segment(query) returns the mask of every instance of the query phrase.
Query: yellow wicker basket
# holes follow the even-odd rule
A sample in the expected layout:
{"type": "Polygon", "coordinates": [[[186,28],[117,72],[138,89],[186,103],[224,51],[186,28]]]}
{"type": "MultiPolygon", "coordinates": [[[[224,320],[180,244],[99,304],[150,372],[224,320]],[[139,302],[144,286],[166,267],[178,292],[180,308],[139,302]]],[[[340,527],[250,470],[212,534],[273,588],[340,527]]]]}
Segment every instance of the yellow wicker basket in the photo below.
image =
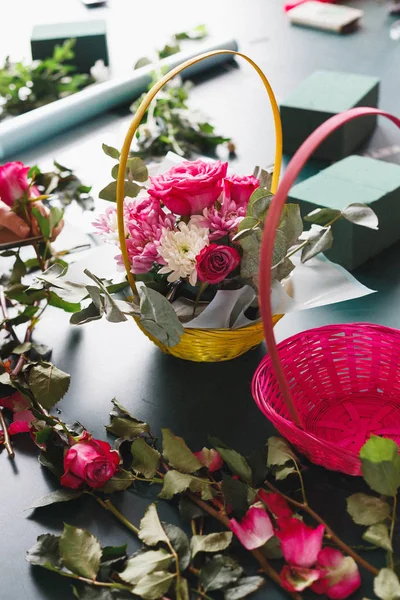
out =
{"type": "MultiPolygon", "coordinates": [[[[272,180],[271,191],[275,193],[278,183],[282,158],[282,134],[279,110],[273,91],[267,79],[261,69],[254,61],[244,54],[229,50],[218,50],[203,54],[186,61],[169,72],[156,83],[145,96],[133,118],[122,147],[117,183],[117,212],[119,239],[123,260],[128,280],[133,292],[138,294],[133,275],[130,270],[130,264],[126,245],[123,208],[124,200],[124,176],[133,138],[151,102],[163,86],[183,70],[203,60],[219,54],[232,54],[243,58],[254,68],[260,77],[268,94],[273,113],[276,139],[274,171],[272,180]]],[[[241,355],[260,344],[264,337],[262,323],[260,322],[234,330],[230,329],[186,329],[179,343],[172,347],[165,346],[152,336],[140,325],[139,320],[135,319],[145,335],[165,353],[187,360],[198,362],[218,362],[232,359],[241,355]]],[[[274,325],[283,315],[277,315],[273,317],[274,325]]]]}

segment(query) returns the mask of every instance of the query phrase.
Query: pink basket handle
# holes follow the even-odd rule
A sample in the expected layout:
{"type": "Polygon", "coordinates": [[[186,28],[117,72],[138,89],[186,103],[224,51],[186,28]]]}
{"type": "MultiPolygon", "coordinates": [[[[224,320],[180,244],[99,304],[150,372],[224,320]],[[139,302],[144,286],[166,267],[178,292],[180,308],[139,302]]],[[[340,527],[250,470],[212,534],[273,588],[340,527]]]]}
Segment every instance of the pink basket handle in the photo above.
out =
{"type": "Polygon", "coordinates": [[[341,126],[350,121],[361,116],[374,115],[385,116],[400,128],[400,119],[382,110],[366,107],[358,107],[333,116],[321,125],[306,139],[293,156],[282,178],[277,191],[270,206],[265,223],[261,248],[259,278],[259,293],[260,311],[262,319],[267,347],[272,364],[281,392],[291,416],[297,426],[303,427],[301,418],[293,400],[280,360],[273,329],[271,298],[271,288],[272,280],[271,273],[275,238],[284,205],[291,187],[305,164],[321,143],[332,133],[341,126]]]}

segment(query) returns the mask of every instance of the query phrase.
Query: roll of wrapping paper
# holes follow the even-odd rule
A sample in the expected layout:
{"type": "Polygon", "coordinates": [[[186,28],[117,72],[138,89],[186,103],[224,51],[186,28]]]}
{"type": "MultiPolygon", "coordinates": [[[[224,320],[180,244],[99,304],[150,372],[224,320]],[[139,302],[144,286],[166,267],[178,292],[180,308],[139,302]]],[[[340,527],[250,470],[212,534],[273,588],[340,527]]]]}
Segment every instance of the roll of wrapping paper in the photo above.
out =
{"type": "MultiPolygon", "coordinates": [[[[128,76],[92,85],[79,92],[3,122],[0,126],[0,160],[56,135],[78,124],[120,105],[132,101],[146,91],[152,79],[152,73],[161,68],[168,71],[190,58],[202,53],[219,49],[238,50],[238,43],[234,40],[226,40],[210,45],[197,46],[195,51],[178,53],[159,61],[133,71],[128,76]]],[[[233,59],[232,55],[226,54],[220,54],[194,65],[186,70],[184,75],[186,79],[215,66],[233,59]]]]}

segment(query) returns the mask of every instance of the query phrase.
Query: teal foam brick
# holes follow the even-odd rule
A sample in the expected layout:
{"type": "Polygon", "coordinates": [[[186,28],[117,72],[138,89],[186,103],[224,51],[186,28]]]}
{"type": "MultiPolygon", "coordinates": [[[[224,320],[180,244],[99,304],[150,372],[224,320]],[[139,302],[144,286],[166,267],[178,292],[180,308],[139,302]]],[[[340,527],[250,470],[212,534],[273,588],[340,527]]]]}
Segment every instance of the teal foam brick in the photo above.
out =
{"type": "Polygon", "coordinates": [[[335,223],[332,227],[334,239],[333,247],[325,253],[328,258],[349,270],[352,270],[400,239],[400,165],[381,161],[363,156],[350,156],[321,171],[316,175],[294,186],[291,190],[288,201],[299,203],[302,217],[317,208],[343,209],[350,204],[359,202],[369,205],[377,215],[379,220],[379,231],[355,225],[343,219],[335,223]]]}
{"type": "MultiPolygon", "coordinates": [[[[315,129],[329,118],[334,115],[357,106],[364,106],[377,107],[379,94],[379,79],[375,77],[331,71],[316,71],[299,85],[280,105],[283,133],[283,150],[285,154],[293,154],[303,142],[315,129]]],[[[353,153],[372,133],[376,126],[377,116],[368,116],[351,121],[336,131],[318,148],[313,157],[325,160],[339,160],[353,153]]]]}

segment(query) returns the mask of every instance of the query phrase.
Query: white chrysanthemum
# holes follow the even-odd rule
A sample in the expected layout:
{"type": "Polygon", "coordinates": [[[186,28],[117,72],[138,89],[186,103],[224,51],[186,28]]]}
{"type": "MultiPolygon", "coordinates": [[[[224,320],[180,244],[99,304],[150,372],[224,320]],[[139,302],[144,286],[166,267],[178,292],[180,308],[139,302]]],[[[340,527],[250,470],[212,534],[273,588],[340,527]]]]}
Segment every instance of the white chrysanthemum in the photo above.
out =
{"type": "Polygon", "coordinates": [[[196,257],[203,248],[209,244],[209,233],[208,229],[200,228],[190,223],[180,222],[178,226],[179,230],[172,230],[164,229],[162,233],[158,250],[160,255],[164,260],[167,265],[160,269],[159,273],[164,274],[169,273],[167,280],[173,282],[181,278],[188,278],[191,285],[196,285],[197,280],[196,261],[196,257]]]}

